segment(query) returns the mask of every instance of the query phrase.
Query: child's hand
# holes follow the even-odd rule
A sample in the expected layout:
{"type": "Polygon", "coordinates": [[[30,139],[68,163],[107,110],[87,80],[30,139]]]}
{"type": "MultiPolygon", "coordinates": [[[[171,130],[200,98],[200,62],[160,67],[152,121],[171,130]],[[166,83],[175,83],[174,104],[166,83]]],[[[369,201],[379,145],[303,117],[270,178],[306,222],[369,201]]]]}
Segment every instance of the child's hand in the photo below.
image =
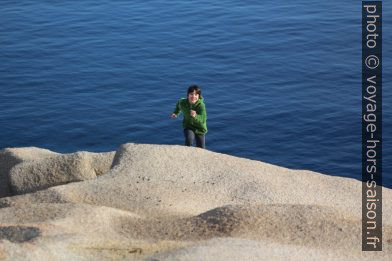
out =
{"type": "Polygon", "coordinates": [[[174,113],[172,113],[171,116],[171,118],[175,118],[173,119],[177,118],[177,115],[174,113]]]}
{"type": "Polygon", "coordinates": [[[196,115],[196,111],[192,110],[190,110],[190,113],[192,117],[195,117],[196,115]]]}

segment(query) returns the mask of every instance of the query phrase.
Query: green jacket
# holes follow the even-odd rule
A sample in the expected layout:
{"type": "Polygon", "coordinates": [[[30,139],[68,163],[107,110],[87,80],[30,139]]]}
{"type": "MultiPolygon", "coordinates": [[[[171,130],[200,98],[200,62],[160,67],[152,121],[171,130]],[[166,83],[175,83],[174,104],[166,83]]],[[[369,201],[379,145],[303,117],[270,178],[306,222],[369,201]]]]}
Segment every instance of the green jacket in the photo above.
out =
{"type": "Polygon", "coordinates": [[[195,133],[199,135],[203,135],[207,133],[208,129],[206,124],[207,116],[204,100],[201,96],[198,101],[194,104],[189,103],[187,98],[182,98],[177,101],[176,107],[173,113],[177,115],[182,111],[184,116],[182,125],[184,129],[187,128],[192,129],[195,133]],[[190,110],[196,110],[196,116],[192,117],[190,114],[190,110]]]}

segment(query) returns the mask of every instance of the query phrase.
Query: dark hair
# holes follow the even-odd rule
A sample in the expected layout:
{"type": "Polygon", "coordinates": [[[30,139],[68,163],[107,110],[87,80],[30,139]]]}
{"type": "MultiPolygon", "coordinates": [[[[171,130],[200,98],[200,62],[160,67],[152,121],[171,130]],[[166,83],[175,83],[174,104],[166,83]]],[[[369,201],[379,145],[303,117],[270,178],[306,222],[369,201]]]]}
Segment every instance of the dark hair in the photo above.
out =
{"type": "Polygon", "coordinates": [[[195,90],[197,94],[199,94],[200,99],[202,97],[201,92],[201,90],[199,86],[194,84],[194,85],[189,86],[187,93],[187,97],[191,92],[192,94],[195,90]]]}

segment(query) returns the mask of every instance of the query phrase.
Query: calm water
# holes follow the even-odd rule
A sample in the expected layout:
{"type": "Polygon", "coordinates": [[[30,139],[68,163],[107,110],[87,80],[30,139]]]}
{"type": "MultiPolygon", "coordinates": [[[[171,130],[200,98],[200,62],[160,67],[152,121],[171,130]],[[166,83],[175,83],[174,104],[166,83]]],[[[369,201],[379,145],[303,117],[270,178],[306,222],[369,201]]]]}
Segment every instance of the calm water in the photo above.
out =
{"type": "MultiPolygon", "coordinates": [[[[15,146],[38,146],[61,152],[114,150],[122,143],[184,144],[181,121],[168,118],[178,98],[185,97],[187,87],[192,83],[198,83],[202,88],[207,110],[209,131],[206,137],[206,145],[210,150],[253,159],[297,169],[308,169],[334,175],[361,178],[361,1],[355,1],[282,1],[231,0],[209,1],[148,1],[144,0],[122,1],[109,0],[93,1],[51,1],[36,0],[6,1],[1,2],[0,31],[0,148],[15,146]]],[[[385,1],[383,28],[383,83],[383,165],[384,185],[392,187],[391,114],[392,91],[389,87],[391,80],[391,30],[392,4],[385,1]]]]}

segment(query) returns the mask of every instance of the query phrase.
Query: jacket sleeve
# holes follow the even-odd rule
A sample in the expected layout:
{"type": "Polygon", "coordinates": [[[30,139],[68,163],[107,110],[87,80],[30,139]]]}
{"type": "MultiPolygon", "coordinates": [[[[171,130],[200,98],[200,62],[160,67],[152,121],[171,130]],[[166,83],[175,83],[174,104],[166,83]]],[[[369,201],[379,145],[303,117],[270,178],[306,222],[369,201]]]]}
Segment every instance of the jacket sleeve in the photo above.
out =
{"type": "Polygon", "coordinates": [[[172,112],[177,115],[181,112],[180,100],[178,100],[176,104],[175,110],[172,112]]]}
{"type": "Polygon", "coordinates": [[[195,123],[199,124],[197,125],[202,125],[206,122],[207,118],[206,109],[204,104],[203,104],[200,109],[199,114],[196,114],[196,116],[194,118],[195,123]]]}

